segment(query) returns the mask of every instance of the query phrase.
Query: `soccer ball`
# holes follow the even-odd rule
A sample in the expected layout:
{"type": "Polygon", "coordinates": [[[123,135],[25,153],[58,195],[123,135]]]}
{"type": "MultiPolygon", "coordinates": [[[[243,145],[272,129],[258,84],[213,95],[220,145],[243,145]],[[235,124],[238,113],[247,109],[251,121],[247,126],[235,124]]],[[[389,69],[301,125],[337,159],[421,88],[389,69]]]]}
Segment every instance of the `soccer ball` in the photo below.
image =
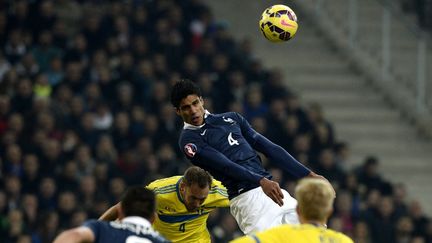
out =
{"type": "Polygon", "coordinates": [[[259,26],[262,33],[267,40],[274,42],[284,42],[289,40],[294,37],[298,28],[297,17],[293,10],[287,6],[278,4],[265,9],[259,22],[259,26]]]}

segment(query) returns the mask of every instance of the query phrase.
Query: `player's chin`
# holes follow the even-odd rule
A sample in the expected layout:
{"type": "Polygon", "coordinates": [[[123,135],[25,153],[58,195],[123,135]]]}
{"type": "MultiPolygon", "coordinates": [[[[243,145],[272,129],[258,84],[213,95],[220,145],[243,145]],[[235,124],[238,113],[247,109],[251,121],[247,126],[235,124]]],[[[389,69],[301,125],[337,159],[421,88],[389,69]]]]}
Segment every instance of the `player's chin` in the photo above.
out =
{"type": "Polygon", "coordinates": [[[198,208],[196,207],[187,207],[187,209],[189,212],[193,212],[198,210],[198,208]]]}
{"type": "Polygon", "coordinates": [[[201,123],[201,118],[199,117],[193,117],[191,120],[191,124],[197,126],[201,125],[202,121],[201,123]]]}

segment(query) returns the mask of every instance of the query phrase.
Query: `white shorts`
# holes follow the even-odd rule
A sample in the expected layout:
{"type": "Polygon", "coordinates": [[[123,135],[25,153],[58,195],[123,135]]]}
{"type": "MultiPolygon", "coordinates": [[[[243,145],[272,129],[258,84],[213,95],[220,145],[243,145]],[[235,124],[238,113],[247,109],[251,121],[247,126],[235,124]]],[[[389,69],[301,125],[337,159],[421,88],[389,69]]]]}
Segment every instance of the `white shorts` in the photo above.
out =
{"type": "Polygon", "coordinates": [[[296,212],[296,208],[297,202],[286,190],[282,189],[284,196],[283,202],[284,202],[283,206],[281,207],[265,194],[261,187],[256,188],[239,195],[230,201],[230,211],[232,215],[236,220],[240,228],[244,234],[249,234],[283,224],[299,224],[298,216],[296,212]]]}

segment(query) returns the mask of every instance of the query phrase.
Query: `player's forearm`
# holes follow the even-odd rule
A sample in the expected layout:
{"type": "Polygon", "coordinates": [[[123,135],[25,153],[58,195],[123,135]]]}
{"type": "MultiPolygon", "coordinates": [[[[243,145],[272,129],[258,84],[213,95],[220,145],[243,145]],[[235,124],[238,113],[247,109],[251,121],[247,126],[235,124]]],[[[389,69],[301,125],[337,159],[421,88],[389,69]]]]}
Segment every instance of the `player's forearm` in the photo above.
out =
{"type": "Polygon", "coordinates": [[[112,221],[117,219],[118,217],[118,209],[117,209],[119,205],[117,204],[110,208],[99,217],[99,220],[106,221],[112,221]]]}
{"type": "Polygon", "coordinates": [[[93,242],[95,238],[94,234],[93,233],[89,228],[83,227],[79,227],[73,229],[62,232],[59,236],[57,236],[53,243],[74,243],[89,242],[93,242]]]}
{"type": "Polygon", "coordinates": [[[258,133],[255,137],[255,148],[259,151],[263,153],[267,156],[274,161],[277,161],[278,165],[285,171],[299,178],[304,177],[310,174],[311,172],[310,170],[298,161],[279,145],[273,143],[269,140],[263,136],[258,133]]]}
{"type": "Polygon", "coordinates": [[[262,153],[274,161],[277,161],[279,166],[285,171],[299,178],[307,176],[311,171],[299,162],[294,158],[284,149],[280,145],[275,144],[265,137],[259,133],[254,130],[250,125],[243,117],[239,116],[241,123],[241,127],[243,136],[254,149],[262,153]]]}
{"type": "Polygon", "coordinates": [[[54,239],[53,243],[77,243],[84,242],[84,240],[81,233],[76,230],[67,230],[62,233],[54,239]]]}
{"type": "Polygon", "coordinates": [[[57,235],[56,239],[52,242],[55,243],[77,243],[81,242],[80,236],[78,233],[74,232],[67,232],[69,231],[61,233],[58,237],[57,235]]]}

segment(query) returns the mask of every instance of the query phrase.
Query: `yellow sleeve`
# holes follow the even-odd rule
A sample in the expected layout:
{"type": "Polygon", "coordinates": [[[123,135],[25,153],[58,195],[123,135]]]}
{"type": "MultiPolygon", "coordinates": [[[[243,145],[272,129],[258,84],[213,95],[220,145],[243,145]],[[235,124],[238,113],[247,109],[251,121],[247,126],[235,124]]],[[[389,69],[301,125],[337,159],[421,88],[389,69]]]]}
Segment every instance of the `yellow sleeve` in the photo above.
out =
{"type": "Polygon", "coordinates": [[[173,177],[164,178],[156,180],[150,183],[146,186],[145,187],[150,190],[153,190],[157,195],[159,190],[162,191],[170,190],[175,189],[177,183],[181,176],[171,176],[173,177]]]}
{"type": "Polygon", "coordinates": [[[152,182],[146,186],[144,187],[150,190],[153,190],[157,187],[155,181],[152,182]]]}
{"type": "Polygon", "coordinates": [[[354,241],[349,237],[343,234],[341,235],[343,235],[342,239],[342,243],[354,243],[354,241]]]}
{"type": "Polygon", "coordinates": [[[216,208],[225,207],[229,207],[229,203],[228,194],[226,188],[218,181],[214,179],[213,180],[212,185],[205,203],[204,204],[208,207],[218,207],[216,208]]]}

